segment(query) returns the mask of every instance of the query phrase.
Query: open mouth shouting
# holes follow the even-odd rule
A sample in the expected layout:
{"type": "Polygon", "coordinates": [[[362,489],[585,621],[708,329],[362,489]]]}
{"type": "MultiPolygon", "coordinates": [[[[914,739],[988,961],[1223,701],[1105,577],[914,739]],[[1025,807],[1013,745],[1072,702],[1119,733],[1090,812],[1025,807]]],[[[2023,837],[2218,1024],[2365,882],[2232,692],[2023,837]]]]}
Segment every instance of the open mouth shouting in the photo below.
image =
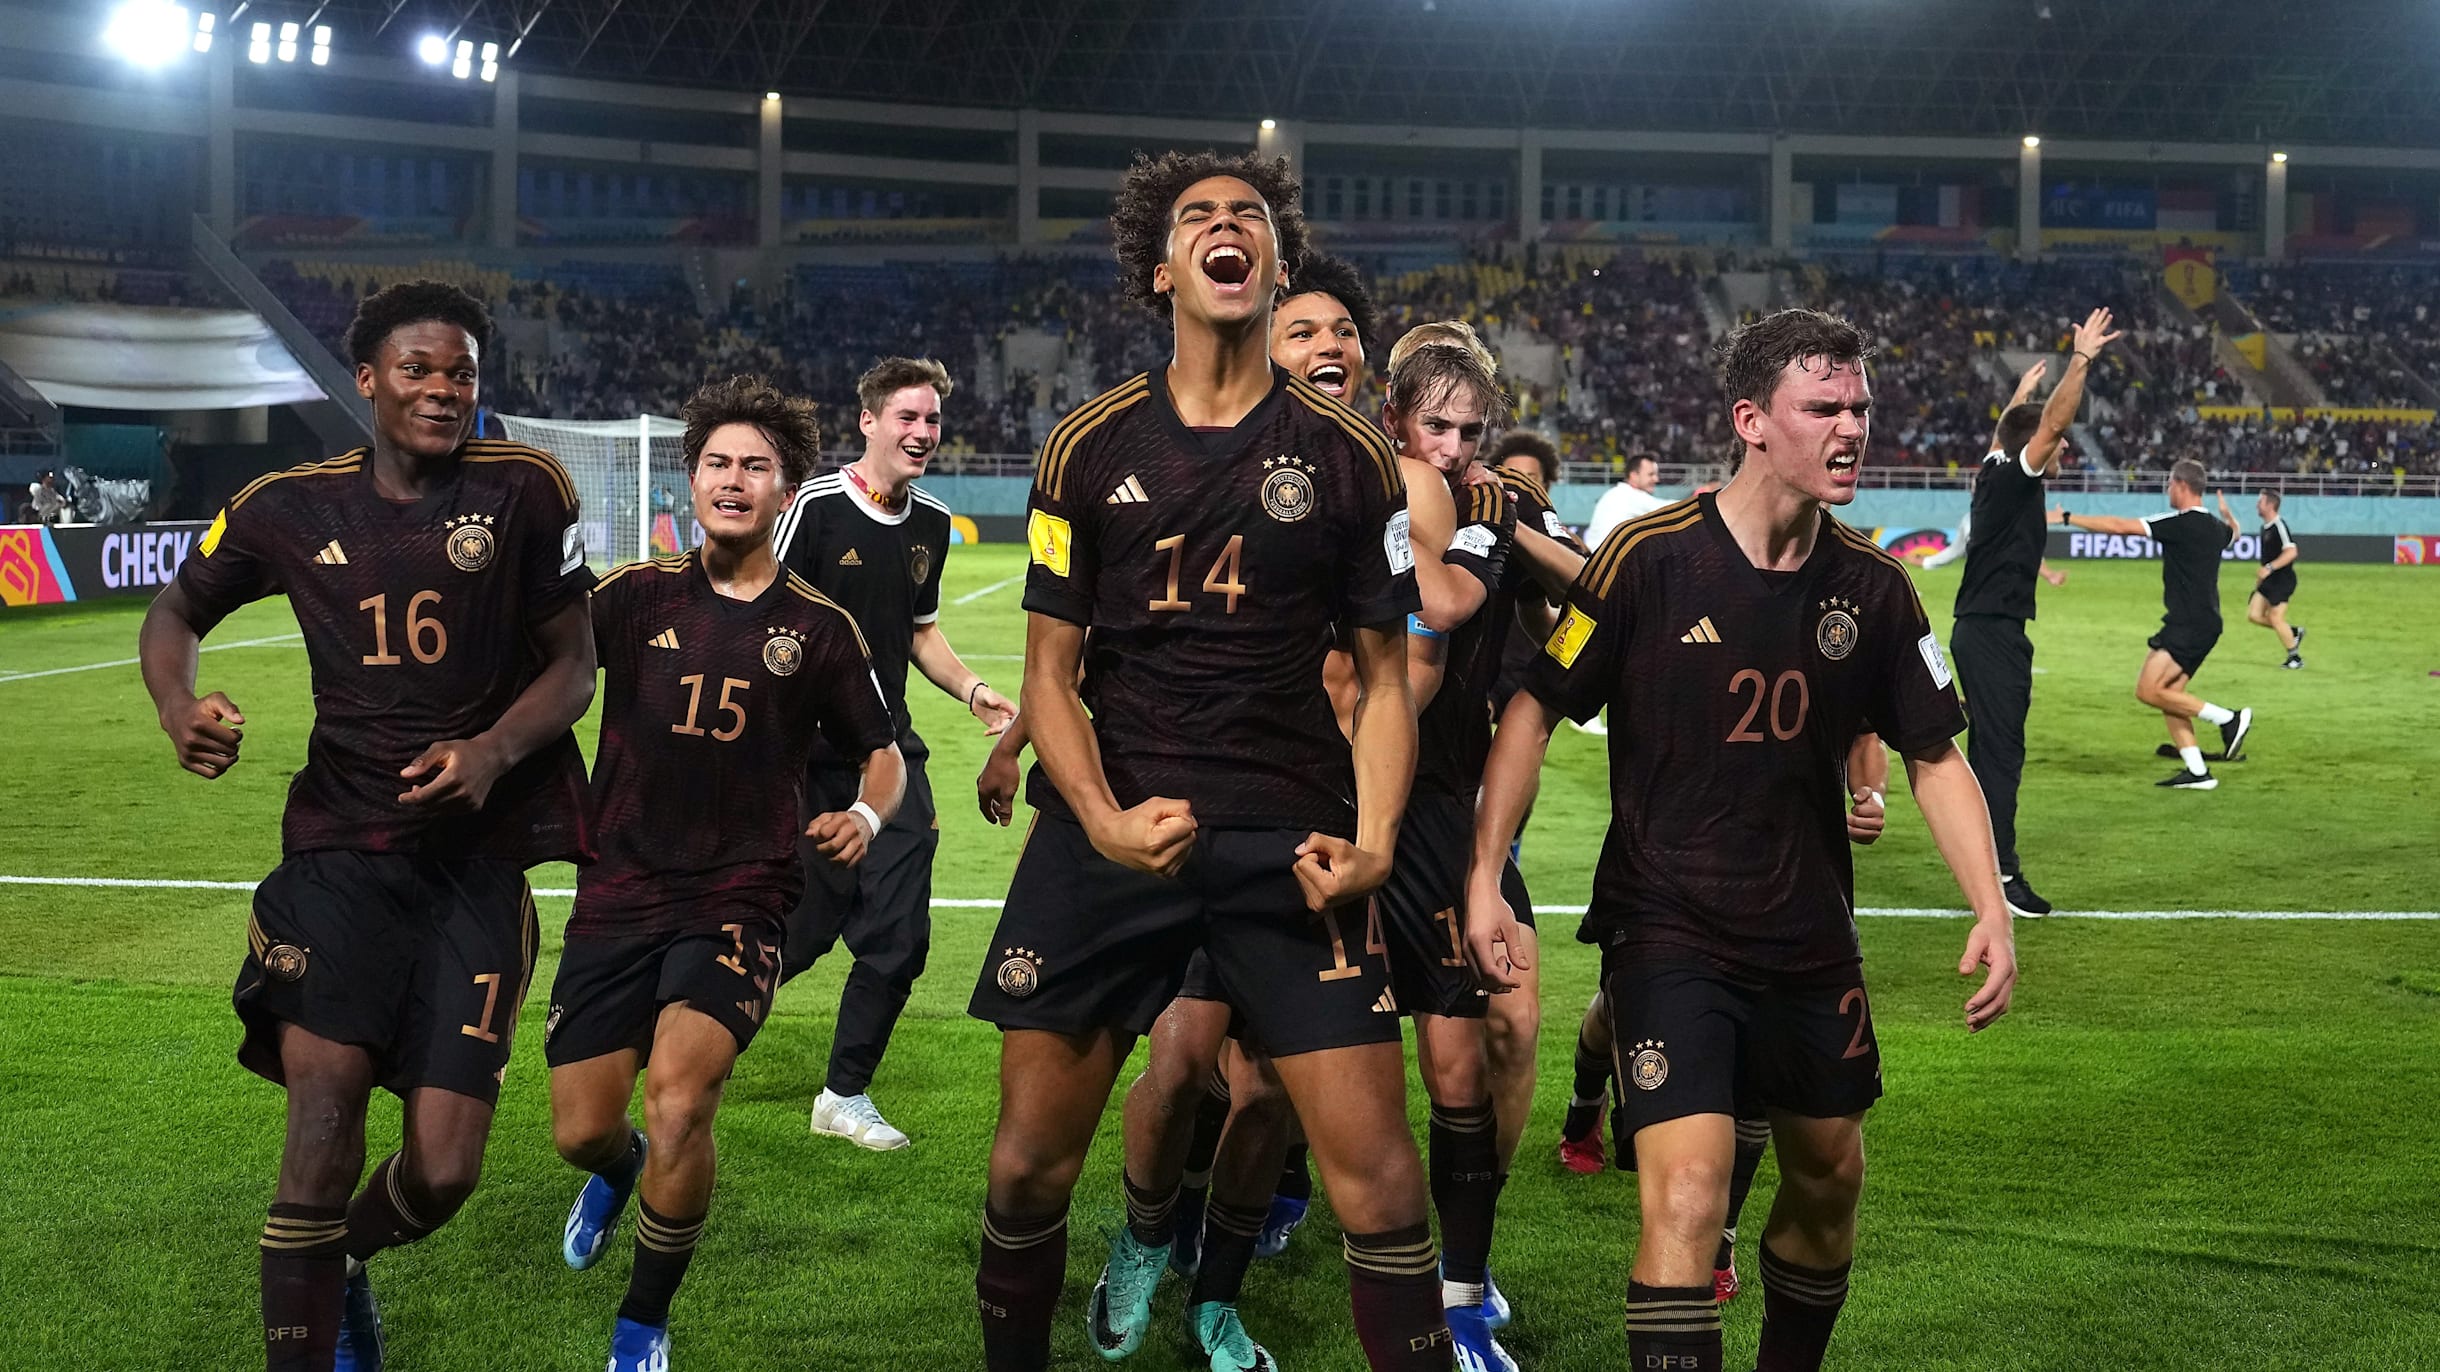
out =
{"type": "Polygon", "coordinates": [[[1313,364],[1307,371],[1306,378],[1313,385],[1336,398],[1344,399],[1349,391],[1349,370],[1343,363],[1325,361],[1313,364]]]}
{"type": "Polygon", "coordinates": [[[1856,483],[1860,460],[1860,449],[1839,449],[1832,452],[1827,463],[1833,484],[1842,487],[1853,487],[1856,483]]]}
{"type": "Polygon", "coordinates": [[[1235,243],[1223,242],[1208,249],[1202,260],[1202,270],[1222,298],[1237,298],[1246,294],[1254,265],[1251,255],[1245,248],[1235,243]]]}

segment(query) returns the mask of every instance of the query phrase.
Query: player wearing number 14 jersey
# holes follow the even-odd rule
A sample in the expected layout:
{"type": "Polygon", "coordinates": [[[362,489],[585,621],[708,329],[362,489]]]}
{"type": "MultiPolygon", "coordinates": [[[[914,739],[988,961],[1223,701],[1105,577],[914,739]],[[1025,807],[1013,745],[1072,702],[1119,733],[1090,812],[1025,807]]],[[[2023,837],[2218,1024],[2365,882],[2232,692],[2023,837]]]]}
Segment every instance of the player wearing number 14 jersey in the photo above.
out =
{"type": "Polygon", "coordinates": [[[1603,982],[1643,1209],[1626,1310],[1631,1365],[1710,1372],[1723,1366],[1712,1270],[1726,1215],[1737,1119],[1769,1109],[1783,1180],[1761,1243],[1766,1310],[1758,1365],[1773,1372],[1818,1369],[1845,1298],[1863,1166],[1861,1120],[1881,1088],[1854,918],[1845,772],[1850,743],[1869,726],[1906,758],[1913,794],[1977,918],[1958,971],[1990,970],[1964,1008],[1968,1029],[1981,1030],[2006,1011],[2016,972],[1985,802],[1953,738],[1965,725],[1940,649],[1905,569],[1823,508],[1851,501],[1868,433],[1867,345],[1852,325],[1812,311],[1788,310],[1741,328],[1726,344],[1722,373],[1745,454],[1729,486],[1622,525],[1586,564],[1524,688],[1508,705],[1487,764],[1468,890],[1468,950],[1488,978],[1512,981],[1509,915],[1499,889],[1500,868],[1558,714],[1581,720],[1610,706],[1610,822],[1587,920],[1604,946],[1603,982]]]}
{"type": "Polygon", "coordinates": [[[704,1224],[714,1176],[712,1123],[727,1076],[767,1015],[781,977],[785,922],[803,892],[797,820],[807,758],[818,740],[861,765],[861,790],[849,804],[814,817],[802,831],[823,861],[853,867],[899,803],[906,773],[865,644],[849,613],[777,563],[771,531],[817,461],[817,426],[810,407],[749,376],[705,386],[685,405],[684,453],[703,544],[688,553],[613,570],[592,593],[592,618],[607,686],[592,790],[598,859],[582,872],[545,1031],[556,1145],[568,1162],[592,1172],[564,1227],[562,1257],[580,1270],[599,1260],[630,1191],[640,1191],[634,1267],[613,1331],[610,1372],[667,1372],[669,1308],[704,1224]],[[648,1071],[644,1132],[634,1131],[627,1111],[639,1071],[648,1071]]]}
{"type": "Polygon", "coordinates": [[[185,768],[213,780],[238,763],[244,717],[223,693],[195,696],[198,640],[242,603],[284,592],[305,638],[316,709],[305,765],[289,787],[280,864],[258,888],[234,1002],[246,1030],[239,1061],[287,1089],[290,1124],[276,1194],[260,1243],[267,1365],[306,1372],[379,1366],[381,1337],[361,1263],[383,1248],[420,1239],[451,1217],[474,1188],[538,935],[525,867],[581,854],[582,760],[569,729],[591,701],[594,659],[575,494],[567,476],[546,452],[469,438],[491,323],[481,304],[452,286],[417,281],[365,299],[346,337],[360,392],[373,403],[371,447],[257,480],[232,499],[146,616],[139,648],[145,680],[185,768]],[[378,1085],[404,1098],[406,1146],[383,1161],[359,1193],[368,1092],[378,1085]]]}

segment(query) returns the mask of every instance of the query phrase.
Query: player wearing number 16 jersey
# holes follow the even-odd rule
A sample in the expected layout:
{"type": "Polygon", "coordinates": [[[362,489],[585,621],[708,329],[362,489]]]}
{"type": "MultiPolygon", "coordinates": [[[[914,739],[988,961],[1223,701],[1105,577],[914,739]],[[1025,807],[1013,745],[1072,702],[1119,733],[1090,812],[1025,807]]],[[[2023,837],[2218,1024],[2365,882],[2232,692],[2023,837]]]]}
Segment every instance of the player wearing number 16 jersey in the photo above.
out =
{"type": "MultiPolygon", "coordinates": [[[[1206,154],[1139,159],[1120,188],[1112,232],[1130,292],[1174,323],[1172,359],[1081,407],[1055,430],[1040,458],[1030,505],[1025,706],[1040,763],[1029,794],[1038,811],[970,1006],[1002,1029],[1001,1110],[992,1153],[978,1284],[987,1364],[996,1372],[1047,1367],[1073,1185],[1120,1065],[1177,991],[1198,948],[1252,1041],[1271,1054],[1306,1128],[1346,1236],[1356,1332],[1375,1369],[1449,1366],[1419,1157],[1405,1126],[1400,1032],[1383,962],[1363,936],[1362,902],[1387,876],[1414,757],[1414,717],[1404,672],[1406,615],[1417,607],[1403,486],[1386,439],[1337,401],[1273,365],[1267,345],[1274,298],[1304,244],[1297,185],[1282,161],[1206,154]],[[1349,626],[1367,702],[1343,736],[1322,683],[1322,661],[1337,625],[1349,626]]],[[[1118,1246],[1089,1318],[1097,1352],[1123,1358],[1140,1343],[1167,1243],[1118,1246]]],[[[1200,1338],[1215,1367],[1268,1365],[1223,1308],[1200,1338]]]]}
{"type": "Polygon", "coordinates": [[[1604,984],[1644,1211],[1626,1307],[1631,1364],[1709,1372],[1723,1365],[1712,1273],[1727,1208],[1737,1118],[1769,1109],[1784,1178],[1761,1244],[1766,1309],[1759,1364],[1776,1372],[1819,1368],[1846,1290],[1862,1171],[1861,1119],[1881,1088],[1855,924],[1846,814],[1848,745],[1869,726],[1906,758],[1912,788],[1941,852],[1978,916],[1958,969],[1990,968],[1964,1010],[1977,1031],[2006,1011],[2016,971],[1983,796],[1953,739],[1965,726],[1944,659],[1905,569],[1822,507],[1851,501],[1869,429],[1865,339],[1844,320],[1795,309],[1744,326],[1726,344],[1722,372],[1744,458],[1729,486],[1622,525],[1585,566],[1527,684],[1507,708],[1488,761],[1468,888],[1468,949],[1488,978],[1512,981],[1509,916],[1498,887],[1501,865],[1557,716],[1585,719],[1610,706],[1610,820],[1587,919],[1604,946],[1604,984]]]}
{"type": "Polygon", "coordinates": [[[238,763],[244,717],[226,695],[195,696],[198,641],[240,604],[284,592],[303,632],[317,709],[304,768],[289,787],[280,864],[258,888],[234,1002],[246,1030],[239,1061],[286,1088],[291,1125],[260,1251],[265,1350],[271,1369],[373,1368],[380,1364],[378,1321],[360,1263],[378,1250],[424,1237],[455,1213],[474,1187],[538,934],[524,868],[581,854],[582,761],[569,729],[591,701],[594,659],[575,491],[556,461],[538,449],[469,439],[491,323],[481,304],[452,286],[417,281],[365,299],[346,337],[360,392],[373,402],[371,447],[260,479],[233,498],[146,616],[140,646],[144,677],[183,766],[211,780],[238,763]],[[378,1085],[404,1097],[406,1141],[359,1191],[368,1093],[378,1085]]]}
{"type": "Polygon", "coordinates": [[[610,1372],[668,1372],[668,1310],[703,1227],[714,1177],[712,1123],[727,1076],[767,1015],[781,977],[785,922],[803,892],[797,821],[807,759],[818,740],[862,765],[861,790],[850,804],[815,817],[803,831],[823,860],[852,868],[900,802],[906,772],[862,635],[846,611],[777,563],[771,531],[818,459],[818,431],[811,407],[750,376],[702,387],[685,405],[684,453],[703,545],[682,555],[617,568],[592,593],[592,616],[607,686],[592,792],[598,859],[582,871],[545,1032],[556,1144],[565,1160],[592,1173],[564,1228],[563,1258],[581,1270],[602,1255],[630,1189],[641,1191],[635,1262],[613,1332],[610,1372]],[[634,1131],[627,1112],[638,1073],[648,1070],[644,1132],[634,1131]]]}

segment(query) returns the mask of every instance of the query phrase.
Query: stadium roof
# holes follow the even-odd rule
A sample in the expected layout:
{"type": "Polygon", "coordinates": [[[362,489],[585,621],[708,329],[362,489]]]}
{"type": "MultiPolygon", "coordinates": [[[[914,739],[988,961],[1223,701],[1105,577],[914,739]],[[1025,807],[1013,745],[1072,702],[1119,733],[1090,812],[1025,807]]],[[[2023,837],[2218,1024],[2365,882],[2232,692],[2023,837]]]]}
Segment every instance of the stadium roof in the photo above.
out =
{"type": "MultiPolygon", "coordinates": [[[[523,70],[840,98],[1120,114],[1509,127],[2000,136],[2440,146],[2440,8],[2413,0],[1504,0],[327,0],[321,15],[358,54],[432,32],[500,41],[523,70]]],[[[249,17],[305,0],[270,0],[249,17]]]]}

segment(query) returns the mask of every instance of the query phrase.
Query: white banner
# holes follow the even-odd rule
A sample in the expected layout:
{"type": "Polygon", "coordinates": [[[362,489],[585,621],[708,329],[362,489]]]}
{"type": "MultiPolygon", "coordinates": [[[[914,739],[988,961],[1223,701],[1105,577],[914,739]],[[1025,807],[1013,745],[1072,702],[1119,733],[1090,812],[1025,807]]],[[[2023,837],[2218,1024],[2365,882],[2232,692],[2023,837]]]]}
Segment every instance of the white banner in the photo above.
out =
{"type": "Polygon", "coordinates": [[[0,358],[54,405],[127,410],[218,410],[307,402],[325,396],[266,323],[249,311],[143,307],[108,304],[68,304],[27,309],[0,317],[0,358]]]}

